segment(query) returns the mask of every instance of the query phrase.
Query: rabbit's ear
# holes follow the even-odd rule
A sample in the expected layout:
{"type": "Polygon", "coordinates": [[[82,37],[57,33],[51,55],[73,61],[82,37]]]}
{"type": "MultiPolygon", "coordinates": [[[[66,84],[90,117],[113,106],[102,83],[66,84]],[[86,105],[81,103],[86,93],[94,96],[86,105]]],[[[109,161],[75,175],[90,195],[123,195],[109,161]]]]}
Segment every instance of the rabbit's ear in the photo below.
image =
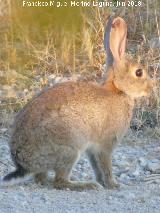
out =
{"type": "Polygon", "coordinates": [[[110,35],[110,48],[115,62],[117,63],[121,62],[120,61],[123,57],[125,53],[126,44],[127,28],[126,22],[123,19],[119,17],[118,17],[113,20],[110,35]]]}
{"type": "Polygon", "coordinates": [[[108,20],[108,22],[105,30],[104,41],[104,47],[106,51],[107,59],[106,63],[107,67],[108,68],[113,65],[113,57],[110,47],[110,34],[112,26],[113,19],[111,16],[108,20]]]}

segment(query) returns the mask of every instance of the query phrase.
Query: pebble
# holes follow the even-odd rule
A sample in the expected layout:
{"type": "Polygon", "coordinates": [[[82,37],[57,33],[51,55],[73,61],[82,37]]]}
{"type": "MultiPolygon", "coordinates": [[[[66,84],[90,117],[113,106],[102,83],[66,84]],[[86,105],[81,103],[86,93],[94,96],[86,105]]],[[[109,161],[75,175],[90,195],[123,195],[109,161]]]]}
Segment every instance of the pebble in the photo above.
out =
{"type": "Polygon", "coordinates": [[[146,159],[142,157],[140,157],[139,160],[140,166],[145,167],[147,166],[147,159],[146,159]]]}
{"type": "Polygon", "coordinates": [[[148,161],[147,167],[146,168],[153,173],[160,173],[160,161],[156,159],[155,159],[151,161],[148,161]]]}
{"type": "Polygon", "coordinates": [[[154,38],[150,40],[149,44],[151,48],[156,49],[156,48],[160,48],[160,38],[156,37],[158,38],[154,38]]]}
{"type": "Polygon", "coordinates": [[[60,83],[62,79],[62,77],[57,76],[54,80],[54,84],[60,83]]]}
{"type": "Polygon", "coordinates": [[[0,130],[0,134],[4,134],[9,130],[6,128],[1,128],[0,130]]]}
{"type": "Polygon", "coordinates": [[[48,80],[55,79],[56,77],[56,75],[54,74],[52,74],[48,76],[48,80]]]}
{"type": "Polygon", "coordinates": [[[126,174],[121,174],[119,178],[120,182],[121,182],[125,184],[126,182],[127,184],[129,179],[130,179],[128,175],[126,174]]]}
{"type": "Polygon", "coordinates": [[[145,198],[143,197],[141,197],[137,199],[137,202],[140,203],[145,203],[145,198]]]}
{"type": "Polygon", "coordinates": [[[137,169],[131,174],[135,177],[139,177],[141,171],[139,170],[141,169],[137,169]]]}
{"type": "Polygon", "coordinates": [[[56,75],[52,74],[47,77],[48,78],[49,86],[52,87],[54,85],[55,81],[56,75]]]}

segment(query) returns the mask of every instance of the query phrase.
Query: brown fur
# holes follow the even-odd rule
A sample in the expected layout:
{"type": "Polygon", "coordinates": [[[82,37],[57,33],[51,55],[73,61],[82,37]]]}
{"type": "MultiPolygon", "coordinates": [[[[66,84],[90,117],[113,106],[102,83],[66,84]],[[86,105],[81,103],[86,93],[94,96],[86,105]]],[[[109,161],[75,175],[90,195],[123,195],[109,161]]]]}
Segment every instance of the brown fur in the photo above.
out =
{"type": "Polygon", "coordinates": [[[95,172],[97,182],[103,186],[109,188],[113,188],[118,186],[113,179],[112,170],[112,163],[111,158],[112,152],[117,143],[121,141],[127,130],[130,124],[135,97],[146,95],[151,90],[151,83],[144,69],[144,78],[139,79],[134,74],[139,65],[136,65],[124,58],[121,62],[110,68],[108,77],[103,85],[97,85],[81,82],[71,82],[59,84],[42,93],[30,102],[20,111],[15,120],[13,133],[11,139],[11,152],[15,162],[23,168],[29,173],[34,173],[37,181],[43,181],[48,170],[55,170],[55,179],[53,185],[56,188],[69,188],[72,190],[97,189],[99,185],[92,183],[73,183],[69,181],[70,174],[73,167],[83,152],[87,152],[93,168],[95,172]]]}

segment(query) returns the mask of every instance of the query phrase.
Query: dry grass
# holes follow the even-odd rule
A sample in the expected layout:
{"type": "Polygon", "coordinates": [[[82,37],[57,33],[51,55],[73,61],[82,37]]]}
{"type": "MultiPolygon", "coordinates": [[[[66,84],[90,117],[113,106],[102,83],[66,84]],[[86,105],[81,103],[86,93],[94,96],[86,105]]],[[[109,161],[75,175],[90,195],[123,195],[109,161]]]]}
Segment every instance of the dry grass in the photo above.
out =
{"type": "MultiPolygon", "coordinates": [[[[160,2],[157,0],[146,0],[142,8],[117,8],[119,9],[109,8],[64,8],[60,10],[54,9],[24,9],[19,6],[19,1],[8,0],[8,13],[0,17],[1,21],[0,28],[0,70],[7,72],[10,70],[15,70],[29,79],[23,82],[23,89],[26,88],[32,90],[36,83],[35,76],[41,76],[42,80],[38,87],[41,88],[47,83],[47,78],[49,74],[64,75],[71,75],[74,73],[79,73],[86,78],[99,78],[104,71],[105,55],[103,44],[104,27],[109,14],[114,12],[124,17],[128,24],[128,51],[136,58],[146,64],[152,77],[159,78],[160,60],[160,49],[151,48],[150,42],[154,37],[160,39],[160,30],[159,26],[160,20],[160,2]]],[[[159,125],[160,98],[160,87],[158,82],[157,86],[150,99],[143,101],[137,103],[137,107],[133,121],[135,125],[141,127],[146,124],[146,120],[153,118],[155,125],[159,125]]],[[[27,97],[25,100],[19,99],[13,102],[20,103],[20,107],[27,101],[27,97]]],[[[7,84],[7,81],[1,79],[0,84],[7,84]]],[[[20,84],[21,80],[19,78],[14,84],[20,84]]],[[[14,105],[12,101],[10,109],[12,109],[14,105]]],[[[30,92],[28,99],[33,95],[30,92]]],[[[0,7],[3,5],[1,0],[0,7]]]]}

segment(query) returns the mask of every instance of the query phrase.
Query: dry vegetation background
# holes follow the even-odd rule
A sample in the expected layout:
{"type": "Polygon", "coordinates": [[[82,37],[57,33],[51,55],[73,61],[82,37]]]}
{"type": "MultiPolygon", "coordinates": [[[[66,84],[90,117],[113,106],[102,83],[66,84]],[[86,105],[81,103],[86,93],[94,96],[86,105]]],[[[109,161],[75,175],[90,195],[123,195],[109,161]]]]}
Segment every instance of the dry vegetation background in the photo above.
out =
{"type": "Polygon", "coordinates": [[[11,124],[13,115],[29,100],[39,91],[43,88],[51,85],[63,76],[65,78],[78,75],[85,80],[94,80],[98,81],[102,76],[105,70],[105,54],[103,44],[103,38],[105,25],[109,14],[114,13],[123,17],[126,21],[128,25],[128,50],[133,56],[147,65],[149,72],[152,77],[157,78],[157,86],[150,97],[141,101],[137,101],[137,105],[132,123],[132,129],[140,131],[150,127],[153,130],[148,132],[159,138],[160,134],[160,85],[159,81],[160,63],[160,0],[149,0],[143,1],[142,7],[124,8],[79,8],[63,8],[59,9],[55,8],[24,8],[20,7],[21,1],[17,0],[0,0],[0,125],[1,131],[7,133],[7,129],[11,124]]]}

